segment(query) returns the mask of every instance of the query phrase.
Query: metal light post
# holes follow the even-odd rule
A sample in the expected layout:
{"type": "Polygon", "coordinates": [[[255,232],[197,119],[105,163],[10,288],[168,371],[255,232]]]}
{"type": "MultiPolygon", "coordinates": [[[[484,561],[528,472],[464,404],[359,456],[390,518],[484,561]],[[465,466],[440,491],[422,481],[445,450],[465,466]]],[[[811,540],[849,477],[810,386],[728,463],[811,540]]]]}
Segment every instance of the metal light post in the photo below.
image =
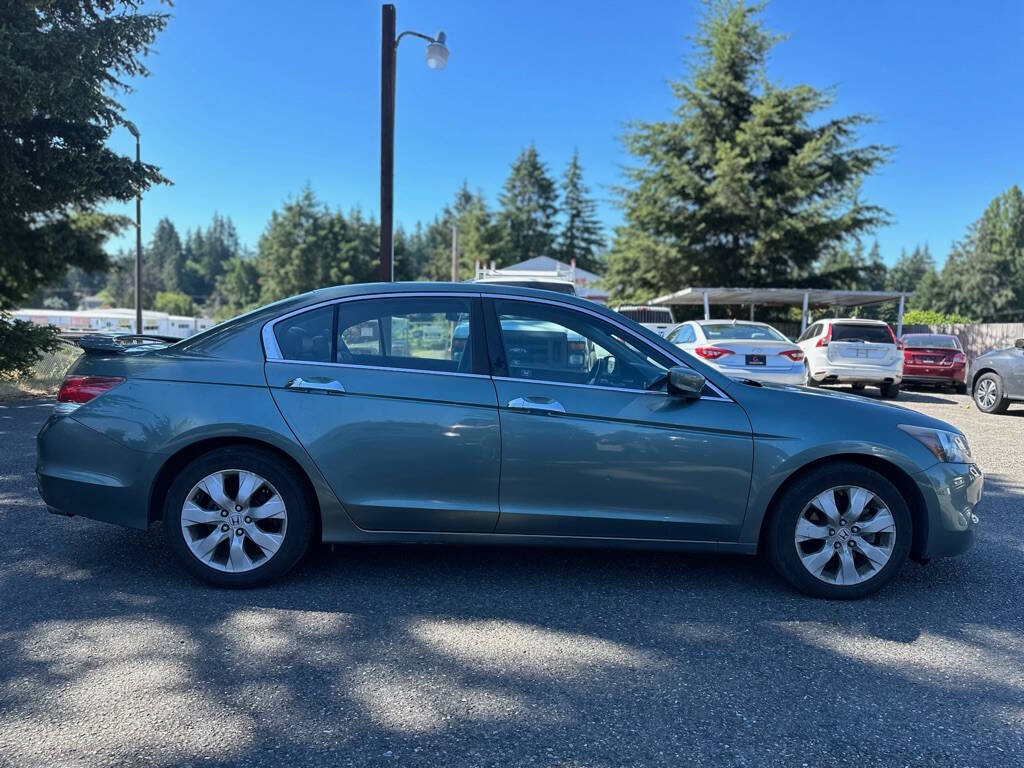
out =
{"type": "Polygon", "coordinates": [[[394,134],[396,59],[397,48],[402,37],[409,35],[428,41],[426,52],[426,64],[432,69],[443,69],[448,59],[449,54],[446,44],[446,34],[442,31],[435,37],[412,31],[406,31],[396,36],[396,12],[394,4],[384,4],[382,8],[381,121],[381,163],[380,279],[384,282],[391,282],[394,278],[393,251],[393,193],[394,171],[394,134]]]}
{"type": "MultiPolygon", "coordinates": [[[[136,196],[136,247],[135,270],[135,288],[136,334],[143,334],[143,329],[141,293],[142,287],[141,271],[142,267],[141,205],[141,187],[136,196]]],[[[136,126],[129,121],[126,126],[136,140],[136,167],[141,166],[140,134],[136,126]]]]}

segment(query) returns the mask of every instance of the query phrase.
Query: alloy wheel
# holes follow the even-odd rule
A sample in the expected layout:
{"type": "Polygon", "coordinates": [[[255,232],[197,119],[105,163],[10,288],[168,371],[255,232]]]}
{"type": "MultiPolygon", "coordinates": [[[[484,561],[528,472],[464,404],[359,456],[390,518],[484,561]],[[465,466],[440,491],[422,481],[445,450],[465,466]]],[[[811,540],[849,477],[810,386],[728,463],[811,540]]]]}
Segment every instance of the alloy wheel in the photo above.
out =
{"type": "Polygon", "coordinates": [[[993,408],[997,399],[997,389],[995,381],[990,378],[984,378],[978,383],[975,397],[979,405],[986,410],[993,408]]]}
{"type": "Polygon", "coordinates": [[[820,493],[805,506],[797,520],[794,540],[798,556],[805,569],[816,578],[827,583],[844,586],[858,584],[871,579],[881,571],[891,558],[896,540],[896,523],[891,511],[878,495],[864,488],[855,486],[836,486],[820,493]]]}
{"type": "Polygon", "coordinates": [[[272,484],[260,475],[246,470],[228,469],[209,474],[196,484],[187,495],[181,511],[181,526],[185,541],[192,554],[205,565],[220,571],[235,573],[250,571],[264,564],[278,552],[285,537],[287,525],[287,511],[283,500],[272,484]]]}

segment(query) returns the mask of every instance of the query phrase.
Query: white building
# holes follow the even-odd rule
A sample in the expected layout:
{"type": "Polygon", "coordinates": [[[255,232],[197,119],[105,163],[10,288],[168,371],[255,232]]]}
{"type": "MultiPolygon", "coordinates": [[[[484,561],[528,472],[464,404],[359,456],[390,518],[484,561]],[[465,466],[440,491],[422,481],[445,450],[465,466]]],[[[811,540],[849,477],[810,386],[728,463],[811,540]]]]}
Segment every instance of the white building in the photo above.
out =
{"type": "MultiPolygon", "coordinates": [[[[112,333],[135,333],[135,310],[126,308],[97,309],[78,311],[51,309],[35,309],[27,308],[16,310],[12,313],[14,317],[42,326],[50,325],[68,331],[94,331],[112,333]]],[[[142,333],[179,338],[186,338],[214,325],[209,318],[183,316],[144,310],[142,333]]]]}

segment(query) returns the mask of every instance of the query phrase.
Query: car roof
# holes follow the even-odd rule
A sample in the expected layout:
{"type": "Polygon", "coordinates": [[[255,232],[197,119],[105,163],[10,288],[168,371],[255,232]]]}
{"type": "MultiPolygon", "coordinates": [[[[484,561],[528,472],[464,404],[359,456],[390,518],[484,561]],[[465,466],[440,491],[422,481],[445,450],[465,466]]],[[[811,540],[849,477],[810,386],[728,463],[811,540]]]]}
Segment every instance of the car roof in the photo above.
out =
{"type": "Polygon", "coordinates": [[[770,324],[757,321],[731,320],[720,319],[714,319],[710,320],[696,320],[688,321],[696,324],[705,325],[753,326],[762,327],[772,327],[770,324]]]}
{"type": "Polygon", "coordinates": [[[834,324],[838,323],[886,326],[889,324],[884,321],[875,319],[861,318],[821,318],[815,320],[810,324],[825,323],[830,323],[834,324]]]}

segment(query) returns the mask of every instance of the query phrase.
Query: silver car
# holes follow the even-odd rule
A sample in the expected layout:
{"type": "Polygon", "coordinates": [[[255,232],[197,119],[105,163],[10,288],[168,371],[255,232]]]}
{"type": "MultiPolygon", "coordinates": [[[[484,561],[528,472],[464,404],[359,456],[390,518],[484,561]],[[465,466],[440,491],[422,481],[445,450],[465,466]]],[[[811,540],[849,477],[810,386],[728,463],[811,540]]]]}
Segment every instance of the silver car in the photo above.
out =
{"type": "Polygon", "coordinates": [[[764,323],[730,320],[685,321],[666,333],[666,339],[726,375],[735,378],[744,378],[761,382],[798,385],[804,383],[803,353],[798,346],[773,327],[764,323]]]}

